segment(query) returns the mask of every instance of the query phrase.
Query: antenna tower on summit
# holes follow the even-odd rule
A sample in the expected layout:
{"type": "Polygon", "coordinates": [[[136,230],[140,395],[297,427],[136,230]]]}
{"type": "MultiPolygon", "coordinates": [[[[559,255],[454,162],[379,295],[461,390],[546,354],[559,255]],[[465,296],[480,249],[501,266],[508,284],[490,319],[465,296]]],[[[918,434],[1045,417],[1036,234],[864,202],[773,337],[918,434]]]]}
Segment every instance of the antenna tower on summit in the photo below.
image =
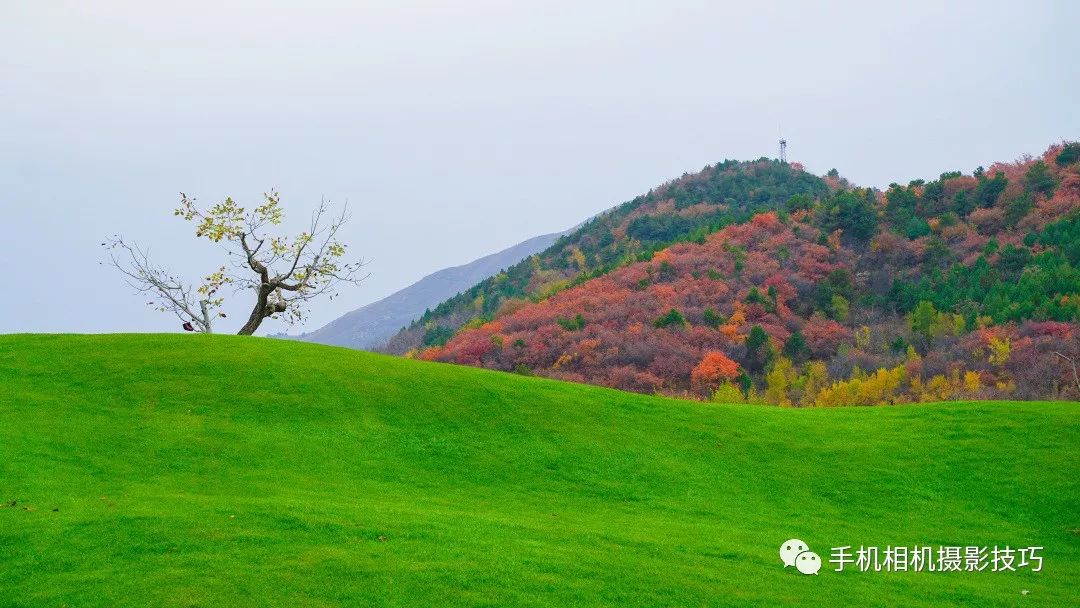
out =
{"type": "Polygon", "coordinates": [[[787,159],[786,153],[787,143],[786,139],[781,138],[779,141],[779,152],[780,156],[779,157],[781,162],[786,163],[787,159]]]}

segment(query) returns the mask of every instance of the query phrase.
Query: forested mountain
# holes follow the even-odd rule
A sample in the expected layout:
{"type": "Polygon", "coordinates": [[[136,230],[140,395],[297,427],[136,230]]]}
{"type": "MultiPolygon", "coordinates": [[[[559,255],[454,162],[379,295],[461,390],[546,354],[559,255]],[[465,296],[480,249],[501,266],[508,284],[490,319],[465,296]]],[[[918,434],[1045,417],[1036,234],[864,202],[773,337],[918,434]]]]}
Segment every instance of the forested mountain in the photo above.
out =
{"type": "Polygon", "coordinates": [[[755,212],[779,207],[791,201],[799,205],[809,205],[829,191],[826,181],[802,170],[799,165],[762,159],[752,162],[729,161],[706,167],[699,173],[685,175],[591,219],[561,238],[551,247],[441,303],[391,340],[386,350],[399,354],[421,348],[443,344],[465,324],[475,326],[509,312],[525,303],[540,301],[573,286],[639,260],[648,260],[654,252],[679,241],[699,241],[724,226],[748,220],[755,212]]]}
{"type": "Polygon", "coordinates": [[[549,247],[562,234],[554,233],[535,237],[496,253],[488,255],[463,265],[443,269],[425,277],[419,281],[380,300],[348,313],[317,330],[301,335],[297,339],[324,344],[371,350],[382,345],[399,330],[417,319],[428,309],[533,254],[549,247]]]}
{"type": "Polygon", "coordinates": [[[420,351],[421,357],[641,391],[796,405],[870,404],[962,398],[1080,398],[1080,387],[1069,361],[1080,359],[1080,143],[1053,146],[1040,157],[981,167],[968,176],[953,170],[933,180],[891,185],[886,191],[853,187],[834,173],[822,180],[805,174],[798,166],[769,161],[722,164],[665,186],[598,219],[538,257],[477,287],[469,297],[442,305],[426,321],[445,319],[473,298],[479,318],[444,344],[420,351]],[[742,194],[728,195],[721,184],[737,183],[742,194]],[[499,303],[487,305],[489,294],[499,294],[499,303]]]}

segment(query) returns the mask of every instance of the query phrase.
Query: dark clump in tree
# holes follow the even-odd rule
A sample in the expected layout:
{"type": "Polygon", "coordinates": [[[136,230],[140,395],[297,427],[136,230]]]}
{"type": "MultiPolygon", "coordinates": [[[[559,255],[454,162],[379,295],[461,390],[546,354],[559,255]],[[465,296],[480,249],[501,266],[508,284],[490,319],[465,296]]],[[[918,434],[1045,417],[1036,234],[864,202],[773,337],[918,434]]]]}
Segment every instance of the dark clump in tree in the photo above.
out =
{"type": "Polygon", "coordinates": [[[558,324],[564,329],[568,331],[576,331],[584,328],[586,324],[586,321],[580,313],[571,318],[561,318],[557,319],[558,324]]]}
{"type": "Polygon", "coordinates": [[[1024,176],[1025,187],[1030,191],[1047,196],[1050,196],[1056,186],[1056,182],[1051,174],[1046,163],[1040,160],[1033,164],[1024,176]]]}
{"type": "Polygon", "coordinates": [[[436,325],[428,329],[423,336],[423,346],[442,346],[453,337],[455,330],[450,327],[436,325]]]}
{"type": "Polygon", "coordinates": [[[763,372],[771,361],[774,355],[768,335],[760,325],[754,325],[751,329],[746,340],[746,368],[753,373],[759,373],[763,372]]]}
{"type": "Polygon", "coordinates": [[[866,189],[862,191],[842,191],[823,202],[819,213],[819,217],[822,228],[828,233],[838,229],[842,230],[844,235],[860,241],[869,240],[877,230],[878,218],[873,190],[866,189]]]}
{"type": "Polygon", "coordinates": [[[924,347],[928,347],[932,343],[934,335],[934,329],[938,321],[938,312],[932,302],[923,300],[919,302],[912,313],[910,322],[911,328],[916,337],[920,339],[924,347]]]}
{"type": "Polygon", "coordinates": [[[704,324],[710,327],[717,328],[727,320],[712,308],[706,308],[703,313],[703,318],[704,324]]]}
{"type": "Polygon", "coordinates": [[[783,349],[783,354],[796,363],[800,363],[804,362],[810,358],[812,354],[807,344],[803,335],[800,331],[794,331],[785,343],[783,349]]]}
{"type": "Polygon", "coordinates": [[[685,327],[687,323],[683,315],[677,310],[673,308],[666,313],[654,321],[654,326],[658,328],[678,327],[679,328],[685,327]]]}
{"type": "Polygon", "coordinates": [[[1063,167],[1077,162],[1080,158],[1080,142],[1067,142],[1055,159],[1056,164],[1063,167]]]}

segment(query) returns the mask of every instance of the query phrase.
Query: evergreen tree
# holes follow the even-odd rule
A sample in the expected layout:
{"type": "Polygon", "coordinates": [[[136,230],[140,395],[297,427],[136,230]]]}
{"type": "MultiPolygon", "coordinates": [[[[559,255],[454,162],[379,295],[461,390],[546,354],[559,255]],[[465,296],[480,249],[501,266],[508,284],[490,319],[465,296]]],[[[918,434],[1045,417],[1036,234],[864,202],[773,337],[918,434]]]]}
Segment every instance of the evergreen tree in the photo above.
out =
{"type": "Polygon", "coordinates": [[[747,363],[746,368],[753,373],[761,373],[767,368],[774,355],[768,335],[760,325],[754,325],[751,329],[746,339],[747,363]]]}

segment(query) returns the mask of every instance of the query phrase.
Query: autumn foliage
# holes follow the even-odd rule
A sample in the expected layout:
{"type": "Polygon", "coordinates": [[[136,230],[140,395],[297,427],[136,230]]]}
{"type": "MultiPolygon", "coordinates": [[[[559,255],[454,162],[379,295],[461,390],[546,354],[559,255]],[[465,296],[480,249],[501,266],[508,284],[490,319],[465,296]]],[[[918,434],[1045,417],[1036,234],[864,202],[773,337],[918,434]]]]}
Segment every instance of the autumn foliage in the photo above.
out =
{"type": "MultiPolygon", "coordinates": [[[[1080,162],[1059,165],[1060,145],[1040,157],[996,164],[969,175],[945,174],[938,180],[891,187],[887,192],[853,188],[840,178],[832,180],[836,193],[798,199],[687,240],[628,258],[604,272],[589,271],[589,257],[568,256],[578,278],[546,287],[546,295],[514,300],[438,347],[423,351],[423,358],[540,375],[643,392],[709,397],[716,388],[738,386],[744,399],[788,405],[870,404],[958,398],[1080,398],[1065,357],[1080,357],[1080,162]]],[[[649,208],[703,213],[714,207],[669,199],[649,208]]],[[[631,210],[612,238],[632,238],[634,219],[653,216],[631,210]]]]}
{"type": "Polygon", "coordinates": [[[709,351],[691,372],[691,379],[695,384],[714,388],[723,381],[735,379],[739,374],[739,364],[720,351],[709,351]]]}

